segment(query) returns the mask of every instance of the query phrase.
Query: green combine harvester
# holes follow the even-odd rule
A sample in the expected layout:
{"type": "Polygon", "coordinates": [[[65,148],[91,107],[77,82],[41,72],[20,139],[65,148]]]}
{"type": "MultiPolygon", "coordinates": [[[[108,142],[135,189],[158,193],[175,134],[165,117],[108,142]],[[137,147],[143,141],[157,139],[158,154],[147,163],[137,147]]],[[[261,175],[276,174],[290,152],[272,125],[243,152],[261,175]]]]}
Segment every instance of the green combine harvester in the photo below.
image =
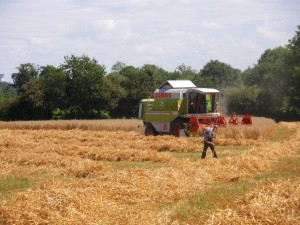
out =
{"type": "MultiPolygon", "coordinates": [[[[150,98],[141,100],[139,106],[139,119],[142,119],[145,126],[145,135],[171,134],[175,136],[179,137],[182,131],[185,131],[185,135],[191,132],[196,133],[200,125],[210,126],[214,124],[221,126],[226,126],[226,122],[225,117],[221,115],[221,106],[220,102],[221,98],[221,94],[219,90],[211,88],[198,88],[190,80],[168,80],[159,88],[154,91],[154,98],[150,98]]],[[[242,124],[252,124],[251,117],[249,114],[243,116],[242,124]]],[[[229,121],[229,125],[236,125],[239,123],[236,115],[232,115],[229,121]]]]}

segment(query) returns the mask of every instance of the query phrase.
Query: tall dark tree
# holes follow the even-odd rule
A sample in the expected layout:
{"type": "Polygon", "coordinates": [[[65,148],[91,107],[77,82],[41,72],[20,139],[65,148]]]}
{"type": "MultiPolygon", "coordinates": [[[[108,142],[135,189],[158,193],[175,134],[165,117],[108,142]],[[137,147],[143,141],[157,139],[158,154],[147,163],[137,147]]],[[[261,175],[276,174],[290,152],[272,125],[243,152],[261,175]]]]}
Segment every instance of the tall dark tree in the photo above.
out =
{"type": "Polygon", "coordinates": [[[197,71],[191,68],[193,67],[189,66],[188,66],[183,63],[184,64],[180,64],[182,65],[177,66],[175,72],[172,74],[177,74],[177,77],[175,77],[175,80],[181,79],[184,80],[191,80],[196,86],[201,87],[201,85],[199,85],[204,83],[202,77],[200,77],[197,71]]]}
{"type": "Polygon", "coordinates": [[[0,100],[4,98],[5,96],[4,92],[3,91],[2,87],[0,87],[0,100]]]}
{"type": "Polygon", "coordinates": [[[21,64],[18,68],[17,66],[18,72],[12,74],[12,79],[15,86],[18,90],[20,93],[21,87],[22,85],[28,82],[33,78],[37,78],[39,74],[39,67],[36,65],[32,63],[28,63],[24,64],[21,64]]]}
{"type": "Polygon", "coordinates": [[[102,109],[105,102],[103,96],[106,90],[103,84],[103,78],[106,73],[105,66],[98,64],[97,59],[91,59],[87,56],[84,55],[80,57],[72,56],[65,56],[65,63],[60,67],[67,77],[67,82],[66,93],[68,100],[68,106],[70,110],[70,117],[83,118],[87,117],[97,111],[102,109]]]}
{"type": "Polygon", "coordinates": [[[22,113],[22,118],[20,118],[26,120],[41,119],[50,119],[46,117],[45,116],[45,110],[44,91],[42,83],[40,79],[36,78],[32,79],[28,82],[22,85],[21,89],[20,102],[20,106],[22,113]]]}
{"type": "MultiPolygon", "coordinates": [[[[127,66],[120,71],[120,75],[124,78],[121,82],[122,87],[126,88],[127,93],[126,97],[121,98],[117,108],[113,111],[113,115],[117,117],[125,117],[129,118],[138,116],[137,115],[138,109],[138,102],[145,97],[150,94],[147,87],[146,87],[144,82],[149,82],[149,79],[143,80],[143,76],[140,70],[141,69],[136,68],[132,66],[127,66]]],[[[153,86],[151,85],[150,89],[153,86]]]]}
{"type": "Polygon", "coordinates": [[[207,81],[211,80],[212,84],[211,87],[219,87],[238,86],[242,84],[241,73],[241,71],[237,69],[232,68],[229,64],[226,64],[217,60],[212,60],[206,64],[200,71],[199,75],[209,79],[205,80],[207,81]]]}
{"type": "Polygon", "coordinates": [[[58,109],[63,109],[67,106],[68,100],[66,95],[67,89],[67,75],[63,71],[61,68],[57,68],[49,65],[41,68],[40,77],[41,82],[43,87],[44,95],[44,103],[45,107],[47,110],[47,116],[51,119],[53,110],[58,109]]]}
{"type": "Polygon", "coordinates": [[[295,35],[290,41],[289,39],[289,45],[286,47],[291,51],[291,55],[288,57],[287,62],[288,68],[290,68],[291,72],[290,80],[288,82],[289,86],[288,87],[289,96],[288,101],[288,106],[287,113],[292,115],[291,116],[296,120],[300,120],[300,25],[299,25],[295,35]]]}
{"type": "Polygon", "coordinates": [[[3,92],[6,97],[15,96],[16,96],[18,92],[17,93],[17,89],[16,89],[13,84],[6,82],[0,82],[0,87],[2,88],[3,92]]]}
{"type": "Polygon", "coordinates": [[[123,102],[119,100],[126,98],[127,96],[127,91],[125,87],[123,87],[122,83],[124,82],[125,78],[118,73],[112,73],[105,76],[104,81],[105,90],[103,98],[107,100],[104,106],[104,110],[111,112],[116,108],[117,108],[119,104],[123,104],[123,102]]]}
{"type": "Polygon", "coordinates": [[[180,73],[182,77],[193,77],[197,72],[194,70],[193,70],[191,66],[188,66],[183,63],[182,64],[176,67],[176,71],[180,71],[178,72],[180,73]]]}
{"type": "Polygon", "coordinates": [[[244,114],[249,113],[253,115],[258,115],[258,113],[260,106],[259,96],[261,95],[261,88],[255,85],[253,86],[245,86],[243,85],[239,87],[233,87],[225,88],[223,92],[224,97],[223,98],[221,108],[222,113],[226,115],[226,114],[230,114],[231,115],[235,113],[238,114],[244,114]]]}
{"type": "Polygon", "coordinates": [[[126,67],[126,64],[122,62],[118,61],[112,66],[111,70],[114,72],[119,72],[124,68],[126,67]]]}
{"type": "Polygon", "coordinates": [[[245,71],[242,76],[246,85],[249,86],[257,85],[261,90],[260,95],[256,104],[260,105],[258,111],[260,115],[277,118],[279,113],[283,112],[286,104],[285,102],[288,95],[288,82],[290,75],[289,69],[286,64],[286,60],[290,53],[288,49],[283,47],[279,47],[274,49],[269,49],[264,52],[258,61],[258,64],[251,69],[250,68],[245,71]]]}
{"type": "Polygon", "coordinates": [[[139,80],[141,87],[145,87],[144,88],[140,88],[140,90],[143,96],[146,96],[153,95],[154,90],[167,80],[168,80],[168,72],[161,68],[155,65],[151,64],[146,64],[141,68],[140,69],[140,76],[139,80]]]}

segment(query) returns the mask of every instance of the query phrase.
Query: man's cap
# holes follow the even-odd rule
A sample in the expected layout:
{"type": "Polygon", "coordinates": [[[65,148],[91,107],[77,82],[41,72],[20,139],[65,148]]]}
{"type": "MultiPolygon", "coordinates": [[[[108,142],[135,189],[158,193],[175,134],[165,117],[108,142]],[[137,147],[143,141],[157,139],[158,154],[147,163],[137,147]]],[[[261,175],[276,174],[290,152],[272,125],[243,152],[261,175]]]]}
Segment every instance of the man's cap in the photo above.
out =
{"type": "Polygon", "coordinates": [[[208,127],[204,127],[204,131],[206,132],[210,132],[210,128],[208,127]]]}

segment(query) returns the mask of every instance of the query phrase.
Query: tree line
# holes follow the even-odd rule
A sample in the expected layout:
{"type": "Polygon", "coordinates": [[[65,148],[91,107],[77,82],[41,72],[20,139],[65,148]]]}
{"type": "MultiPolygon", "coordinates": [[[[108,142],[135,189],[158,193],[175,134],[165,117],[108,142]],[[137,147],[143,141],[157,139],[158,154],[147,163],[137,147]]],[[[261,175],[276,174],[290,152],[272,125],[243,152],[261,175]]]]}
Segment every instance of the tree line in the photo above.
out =
{"type": "Polygon", "coordinates": [[[300,27],[299,25],[295,35],[286,46],[266,50],[258,60],[257,64],[242,71],[234,68],[228,64],[215,60],[211,60],[198,71],[184,64],[179,65],[174,71],[170,72],[151,64],[146,64],[139,68],[131,66],[118,62],[113,65],[110,73],[107,73],[105,65],[99,64],[97,60],[84,55],[80,56],[73,55],[64,57],[64,61],[60,66],[56,67],[50,65],[44,66],[39,66],[33,63],[20,64],[17,68],[17,72],[11,75],[13,84],[2,82],[0,88],[0,120],[37,120],[60,119],[90,119],[127,118],[137,117],[139,100],[153,95],[154,90],[167,80],[190,80],[198,87],[205,87],[220,88],[222,95],[223,114],[230,114],[235,113],[240,114],[249,113],[255,116],[262,116],[272,118],[278,121],[283,120],[300,120],[300,94],[300,27]]]}

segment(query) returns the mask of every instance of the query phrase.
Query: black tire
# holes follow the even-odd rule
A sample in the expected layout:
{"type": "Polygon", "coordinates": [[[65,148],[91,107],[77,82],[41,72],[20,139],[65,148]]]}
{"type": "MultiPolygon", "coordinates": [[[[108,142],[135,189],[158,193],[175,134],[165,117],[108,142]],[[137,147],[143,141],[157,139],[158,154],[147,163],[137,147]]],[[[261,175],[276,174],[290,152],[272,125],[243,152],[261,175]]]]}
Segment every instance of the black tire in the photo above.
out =
{"type": "Polygon", "coordinates": [[[145,135],[148,136],[153,136],[151,135],[156,136],[157,134],[157,132],[154,127],[150,124],[146,125],[145,131],[145,135]]]}
{"type": "Polygon", "coordinates": [[[178,121],[174,121],[171,125],[171,134],[176,137],[179,137],[180,135],[180,131],[182,128],[182,124],[178,121]]]}

